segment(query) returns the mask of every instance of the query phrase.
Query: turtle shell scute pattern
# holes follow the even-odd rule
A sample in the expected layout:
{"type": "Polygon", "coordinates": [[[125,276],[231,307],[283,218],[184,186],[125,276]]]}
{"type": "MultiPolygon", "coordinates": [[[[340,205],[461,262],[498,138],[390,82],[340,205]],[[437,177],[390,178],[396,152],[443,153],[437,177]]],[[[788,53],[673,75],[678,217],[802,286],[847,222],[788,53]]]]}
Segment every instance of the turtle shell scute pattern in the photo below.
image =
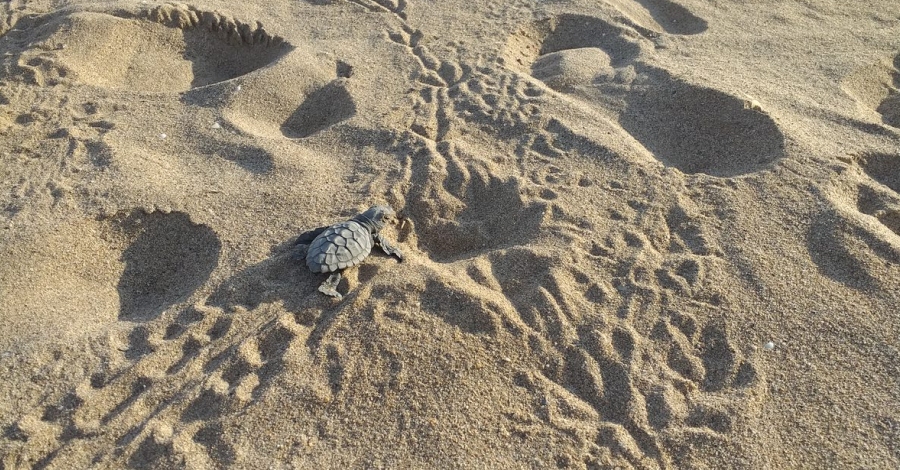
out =
{"type": "Polygon", "coordinates": [[[311,243],[308,250],[306,259],[307,265],[312,272],[331,272],[357,265],[365,259],[371,252],[373,241],[369,230],[353,220],[334,224],[317,236],[311,243]]]}

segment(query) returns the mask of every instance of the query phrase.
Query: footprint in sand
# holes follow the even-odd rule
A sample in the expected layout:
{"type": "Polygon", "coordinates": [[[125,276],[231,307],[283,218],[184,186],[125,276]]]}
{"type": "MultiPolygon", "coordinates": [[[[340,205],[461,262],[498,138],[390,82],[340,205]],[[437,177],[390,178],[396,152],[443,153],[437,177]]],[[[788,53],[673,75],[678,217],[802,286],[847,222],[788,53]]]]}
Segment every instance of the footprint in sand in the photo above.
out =
{"type": "Polygon", "coordinates": [[[638,24],[655,31],[664,31],[669,34],[688,35],[698,34],[707,30],[707,21],[693,14],[690,10],[675,2],[668,0],[614,0],[609,2],[628,18],[638,24]]]}
{"type": "Polygon", "coordinates": [[[895,55],[897,56],[885,58],[871,65],[858,69],[844,79],[842,85],[843,89],[859,103],[866,114],[872,115],[872,120],[880,121],[889,126],[900,128],[900,54],[895,55]]]}
{"type": "Polygon", "coordinates": [[[846,182],[843,190],[832,191],[828,196],[830,208],[818,216],[809,233],[807,243],[810,256],[822,273],[836,281],[857,289],[866,290],[884,288],[883,280],[892,278],[884,273],[895,270],[900,264],[900,176],[900,154],[872,153],[861,155],[852,161],[857,171],[848,173],[856,177],[846,182]]]}
{"type": "Polygon", "coordinates": [[[552,89],[590,103],[618,120],[619,124],[661,162],[687,173],[702,173],[713,176],[732,177],[762,170],[783,156],[784,136],[770,117],[744,100],[720,91],[688,83],[640,60],[644,53],[634,31],[594,17],[566,14],[526,25],[508,39],[503,58],[508,67],[539,79],[552,89]]]}
{"type": "Polygon", "coordinates": [[[151,9],[118,9],[113,12],[69,9],[61,13],[26,20],[29,24],[21,26],[31,32],[26,38],[15,41],[4,41],[3,47],[17,59],[17,71],[29,81],[39,85],[58,83],[64,80],[111,89],[145,92],[162,92],[183,91],[232,79],[252,72],[276,61],[293,48],[277,36],[272,36],[258,24],[251,26],[220,14],[191,8],[164,5],[151,9]]]}
{"type": "Polygon", "coordinates": [[[241,79],[240,89],[234,89],[227,98],[224,114],[225,119],[236,127],[250,134],[263,137],[300,139],[309,137],[332,126],[355,116],[357,112],[356,101],[352,94],[352,81],[349,77],[349,65],[326,55],[312,55],[300,50],[296,50],[265,71],[241,79]]]}
{"type": "Polygon", "coordinates": [[[193,223],[187,214],[177,212],[167,214],[158,212],[148,213],[135,212],[123,220],[120,225],[125,232],[133,234],[133,239],[122,255],[125,266],[117,287],[120,299],[120,319],[137,320],[152,318],[173,304],[185,300],[208,279],[210,273],[217,265],[222,242],[209,226],[193,223]]]}
{"type": "MultiPolygon", "coordinates": [[[[64,331],[63,323],[79,321],[90,326],[81,332],[85,334],[117,320],[143,321],[153,318],[172,305],[189,298],[196,288],[203,284],[217,264],[221,244],[216,234],[207,226],[193,223],[187,214],[136,211],[120,219],[62,222],[24,237],[9,240],[4,256],[15,255],[22,261],[4,264],[0,271],[0,290],[17,293],[0,307],[0,329],[21,331],[16,337],[40,337],[51,331],[64,331]]],[[[140,355],[141,347],[129,348],[129,355],[140,355]]]]}

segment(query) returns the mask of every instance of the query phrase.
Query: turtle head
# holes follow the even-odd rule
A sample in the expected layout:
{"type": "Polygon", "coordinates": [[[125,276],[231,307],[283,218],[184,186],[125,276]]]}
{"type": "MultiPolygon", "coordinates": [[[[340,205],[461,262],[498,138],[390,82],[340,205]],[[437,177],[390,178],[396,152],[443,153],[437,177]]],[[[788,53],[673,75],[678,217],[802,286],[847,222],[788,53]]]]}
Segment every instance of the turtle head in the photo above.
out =
{"type": "Polygon", "coordinates": [[[390,207],[385,205],[383,206],[374,206],[352,218],[353,219],[373,232],[377,232],[395,217],[395,211],[390,207]]]}

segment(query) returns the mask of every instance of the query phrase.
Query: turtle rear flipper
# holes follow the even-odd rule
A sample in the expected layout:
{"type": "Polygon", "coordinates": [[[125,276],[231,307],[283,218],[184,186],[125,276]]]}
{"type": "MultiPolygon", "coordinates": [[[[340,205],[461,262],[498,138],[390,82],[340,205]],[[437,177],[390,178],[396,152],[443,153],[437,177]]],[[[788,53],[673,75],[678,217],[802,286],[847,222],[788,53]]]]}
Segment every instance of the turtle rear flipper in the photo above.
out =
{"type": "Polygon", "coordinates": [[[324,226],[305,232],[298,236],[293,245],[309,245],[315,238],[330,226],[324,226]]]}
{"type": "Polygon", "coordinates": [[[306,256],[309,248],[309,244],[320,234],[328,228],[327,226],[314,229],[299,235],[295,241],[290,254],[293,259],[297,261],[302,261],[306,256]]]}

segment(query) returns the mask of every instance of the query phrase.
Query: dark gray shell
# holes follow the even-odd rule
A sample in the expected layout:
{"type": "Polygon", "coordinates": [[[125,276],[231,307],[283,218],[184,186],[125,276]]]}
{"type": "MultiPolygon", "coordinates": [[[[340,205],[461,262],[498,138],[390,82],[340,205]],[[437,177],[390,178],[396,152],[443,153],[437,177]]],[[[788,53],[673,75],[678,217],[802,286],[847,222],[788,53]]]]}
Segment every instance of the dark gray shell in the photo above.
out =
{"type": "Polygon", "coordinates": [[[353,220],[349,220],[329,227],[316,237],[311,243],[307,251],[306,262],[311,271],[324,273],[336,271],[360,264],[370,253],[373,245],[373,241],[370,230],[353,220]]]}

